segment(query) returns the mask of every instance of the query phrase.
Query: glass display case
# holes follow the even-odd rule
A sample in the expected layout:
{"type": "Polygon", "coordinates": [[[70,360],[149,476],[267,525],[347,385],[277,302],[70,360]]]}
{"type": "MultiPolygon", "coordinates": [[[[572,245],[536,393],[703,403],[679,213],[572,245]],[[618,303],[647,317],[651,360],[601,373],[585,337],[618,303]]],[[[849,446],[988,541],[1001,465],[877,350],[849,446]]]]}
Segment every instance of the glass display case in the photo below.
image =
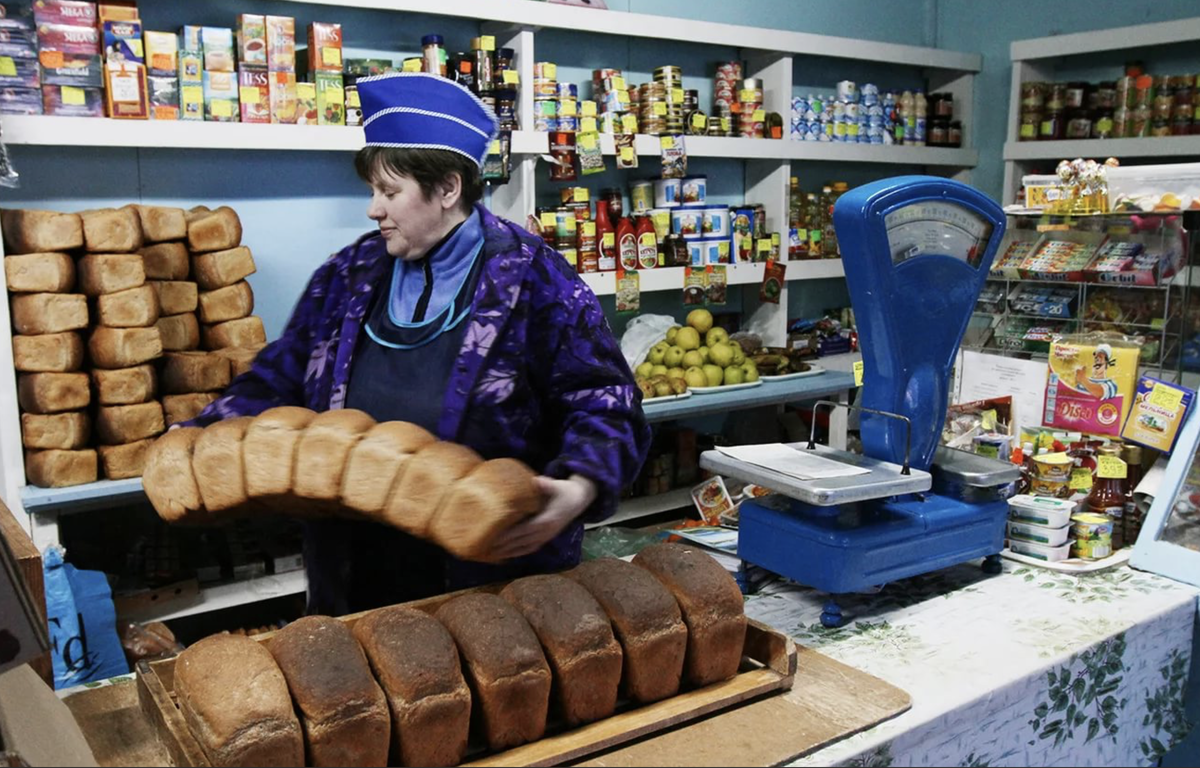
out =
{"type": "Polygon", "coordinates": [[[1117,213],[1065,216],[1032,212],[1008,213],[1008,226],[962,347],[970,350],[1040,359],[1046,358],[1054,335],[1092,331],[1115,331],[1140,340],[1142,370],[1178,382],[1187,342],[1194,333],[1185,310],[1189,300],[1195,229],[1200,228],[1200,211],[1117,213]]]}
{"type": "Polygon", "coordinates": [[[1133,567],[1162,575],[1200,587],[1200,416],[1195,405],[1168,461],[1167,467],[1131,556],[1130,563],[1133,567]]]}

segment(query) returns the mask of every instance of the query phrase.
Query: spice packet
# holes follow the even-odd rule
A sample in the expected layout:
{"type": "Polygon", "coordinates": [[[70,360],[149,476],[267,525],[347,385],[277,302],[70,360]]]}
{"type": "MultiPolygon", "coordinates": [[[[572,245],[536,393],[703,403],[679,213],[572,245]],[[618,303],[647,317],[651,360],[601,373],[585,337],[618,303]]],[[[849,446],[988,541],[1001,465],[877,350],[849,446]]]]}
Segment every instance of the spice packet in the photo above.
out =
{"type": "Polygon", "coordinates": [[[706,297],[707,304],[722,305],[726,304],[727,282],[726,265],[707,265],[705,269],[707,282],[706,297]]]}
{"type": "Polygon", "coordinates": [[[772,261],[768,261],[765,268],[763,281],[760,290],[759,297],[761,302],[779,304],[786,275],[786,265],[772,261]]]}
{"type": "Polygon", "coordinates": [[[685,267],[683,294],[683,305],[700,305],[704,304],[707,292],[708,275],[704,269],[689,267],[685,267]]]}
{"type": "Polygon", "coordinates": [[[683,135],[661,135],[660,139],[662,166],[662,178],[684,178],[687,174],[687,156],[683,135]]]}
{"type": "Polygon", "coordinates": [[[577,134],[577,145],[581,174],[588,175],[602,173],[606,170],[603,156],[599,140],[599,134],[595,132],[577,134]]]}
{"type": "Polygon", "coordinates": [[[703,520],[712,525],[719,525],[721,516],[731,513],[735,508],[733,501],[720,476],[715,476],[692,488],[691,493],[692,498],[703,520]]]}
{"type": "Polygon", "coordinates": [[[638,168],[638,158],[635,147],[635,136],[632,134],[618,134],[614,136],[617,159],[617,169],[634,169],[638,168]]]}
{"type": "Polygon", "coordinates": [[[639,272],[632,270],[618,270],[616,280],[616,309],[618,313],[628,313],[640,311],[640,285],[639,272]]]}
{"type": "Polygon", "coordinates": [[[1172,450],[1195,395],[1194,390],[1144,375],[1138,381],[1133,405],[1126,419],[1121,435],[1123,439],[1167,453],[1172,450]]]}

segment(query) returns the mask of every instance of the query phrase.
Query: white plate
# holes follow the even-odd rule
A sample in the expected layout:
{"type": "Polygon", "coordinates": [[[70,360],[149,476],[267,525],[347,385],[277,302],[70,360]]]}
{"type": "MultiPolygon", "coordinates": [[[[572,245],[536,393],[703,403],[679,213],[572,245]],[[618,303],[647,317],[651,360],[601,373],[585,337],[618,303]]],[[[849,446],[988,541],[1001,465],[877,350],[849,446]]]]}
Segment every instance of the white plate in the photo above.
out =
{"type": "Polygon", "coordinates": [[[767,381],[784,381],[813,376],[825,373],[827,369],[814,365],[810,365],[809,370],[779,375],[768,375],[760,374],[760,380],[767,381]]]}
{"type": "Polygon", "coordinates": [[[691,396],[691,391],[690,390],[683,393],[666,396],[659,396],[652,398],[643,398],[643,406],[647,406],[659,403],[663,403],[685,399],[691,396]]]}
{"type": "Polygon", "coordinates": [[[1064,573],[1074,574],[1089,573],[1104,570],[1128,563],[1132,548],[1126,547],[1100,560],[1090,561],[1072,558],[1056,562],[1048,562],[1014,552],[1006,547],[1000,554],[1005,558],[1024,564],[1064,573]]]}
{"type": "Polygon", "coordinates": [[[692,387],[688,390],[697,394],[715,394],[725,392],[757,387],[762,385],[761,379],[757,381],[730,385],[725,385],[705,387],[692,387]]]}

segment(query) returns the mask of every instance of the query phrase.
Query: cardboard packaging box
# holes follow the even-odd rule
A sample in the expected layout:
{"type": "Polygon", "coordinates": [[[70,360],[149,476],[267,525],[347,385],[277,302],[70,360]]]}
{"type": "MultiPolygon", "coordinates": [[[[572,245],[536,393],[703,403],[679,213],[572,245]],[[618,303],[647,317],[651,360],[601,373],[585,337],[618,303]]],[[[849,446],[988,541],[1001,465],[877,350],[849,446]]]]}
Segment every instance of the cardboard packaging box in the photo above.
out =
{"type": "Polygon", "coordinates": [[[276,16],[265,16],[265,22],[268,68],[272,71],[295,72],[296,66],[295,31],[295,21],[294,17],[276,16]]]}
{"type": "Polygon", "coordinates": [[[296,123],[303,125],[318,125],[318,113],[316,87],[315,83],[296,81],[297,102],[296,111],[296,123]]]}
{"type": "Polygon", "coordinates": [[[98,4],[98,19],[101,24],[108,21],[136,22],[140,21],[138,9],[134,0],[123,0],[116,2],[103,2],[98,4]]]}
{"type": "Polygon", "coordinates": [[[239,92],[239,99],[241,111],[241,122],[248,123],[271,123],[271,102],[268,72],[265,67],[240,66],[238,76],[239,92]]]}
{"type": "Polygon", "coordinates": [[[38,87],[41,83],[39,63],[33,59],[15,59],[11,58],[7,61],[12,65],[5,68],[0,76],[0,87],[33,89],[38,87]]]}
{"type": "Polygon", "coordinates": [[[202,51],[202,33],[203,27],[195,25],[185,25],[181,27],[180,36],[180,50],[198,51],[202,51]]]}
{"type": "Polygon", "coordinates": [[[238,18],[237,30],[238,58],[239,66],[267,67],[267,54],[266,23],[264,15],[248,14],[240,14],[238,18]]]}
{"type": "Polygon", "coordinates": [[[343,64],[342,49],[342,32],[340,24],[314,22],[309,25],[308,32],[308,72],[313,73],[321,71],[341,73],[343,64]]]}
{"type": "Polygon", "coordinates": [[[100,30],[96,27],[86,27],[63,24],[39,24],[38,29],[38,44],[40,53],[44,56],[47,52],[54,51],[69,54],[99,55],[102,51],[100,30]]]}
{"type": "Polygon", "coordinates": [[[20,30],[31,31],[35,29],[35,22],[32,7],[24,3],[5,2],[0,4],[0,29],[7,30],[20,30]]]}
{"type": "Polygon", "coordinates": [[[202,84],[191,84],[180,82],[180,119],[187,121],[203,121],[205,117],[205,107],[204,90],[202,84]]]}
{"type": "Polygon", "coordinates": [[[204,57],[204,70],[214,72],[235,72],[234,45],[233,31],[231,28],[203,27],[201,31],[201,47],[204,57]]]}
{"type": "Polygon", "coordinates": [[[63,24],[96,28],[98,23],[98,16],[96,3],[77,0],[36,0],[33,4],[33,12],[35,21],[38,26],[45,24],[63,24]]]}
{"type": "Polygon", "coordinates": [[[31,29],[8,29],[0,28],[0,56],[24,59],[36,59],[38,55],[37,36],[35,31],[31,29]]]}
{"type": "Polygon", "coordinates": [[[43,62],[41,69],[41,80],[43,84],[71,85],[79,87],[103,87],[103,67],[100,55],[59,54],[49,58],[59,66],[49,67],[43,62]]]}
{"type": "Polygon", "coordinates": [[[204,117],[206,121],[226,122],[239,122],[239,109],[236,74],[231,72],[209,71],[203,72],[204,109],[204,117]]]}
{"type": "Polygon", "coordinates": [[[150,119],[159,120],[180,120],[180,86],[178,78],[171,76],[148,75],[147,79],[148,95],[150,110],[150,119]]]}
{"type": "Polygon", "coordinates": [[[106,113],[111,119],[137,119],[144,120],[149,118],[149,106],[145,67],[139,63],[110,63],[105,66],[105,79],[106,113]]]}
{"type": "Polygon", "coordinates": [[[297,85],[295,72],[268,72],[269,80],[270,118],[272,123],[285,124],[296,124],[298,115],[297,104],[297,85]]]}
{"type": "Polygon", "coordinates": [[[153,31],[144,31],[145,51],[145,61],[149,75],[164,77],[177,77],[179,70],[179,58],[178,37],[174,33],[153,31]]]}
{"type": "Polygon", "coordinates": [[[104,117],[104,97],[102,88],[82,88],[64,85],[44,85],[42,91],[44,114],[51,115],[89,117],[104,117]]]}
{"type": "Polygon", "coordinates": [[[106,64],[126,62],[130,63],[145,64],[142,29],[141,24],[137,22],[123,21],[106,21],[103,25],[103,36],[104,56],[106,64]]]}
{"type": "Polygon", "coordinates": [[[182,84],[203,84],[203,54],[199,50],[183,49],[179,52],[178,76],[182,84]]]}
{"type": "Polygon", "coordinates": [[[345,125],[345,98],[342,75],[338,73],[319,72],[315,72],[315,79],[318,117],[318,125],[345,125]]]}
{"type": "Polygon", "coordinates": [[[0,114],[33,115],[41,115],[44,111],[41,91],[37,89],[11,88],[0,88],[0,114]]]}

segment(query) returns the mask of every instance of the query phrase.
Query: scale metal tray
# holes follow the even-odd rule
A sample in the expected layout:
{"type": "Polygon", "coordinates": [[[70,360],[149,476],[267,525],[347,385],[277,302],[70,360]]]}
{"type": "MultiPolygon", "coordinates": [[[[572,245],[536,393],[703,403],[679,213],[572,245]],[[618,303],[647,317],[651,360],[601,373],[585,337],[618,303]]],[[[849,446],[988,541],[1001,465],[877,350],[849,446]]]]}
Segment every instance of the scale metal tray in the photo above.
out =
{"type": "Polygon", "coordinates": [[[900,465],[820,445],[810,451],[807,442],[790,443],[787,447],[806,452],[813,452],[820,457],[869,470],[866,474],[844,477],[803,479],[731,457],[716,450],[705,451],[700,457],[700,466],[705,469],[746,482],[751,482],[788,497],[816,506],[828,506],[913,493],[929,491],[932,486],[932,476],[927,472],[911,468],[908,475],[903,474],[900,465]]]}

